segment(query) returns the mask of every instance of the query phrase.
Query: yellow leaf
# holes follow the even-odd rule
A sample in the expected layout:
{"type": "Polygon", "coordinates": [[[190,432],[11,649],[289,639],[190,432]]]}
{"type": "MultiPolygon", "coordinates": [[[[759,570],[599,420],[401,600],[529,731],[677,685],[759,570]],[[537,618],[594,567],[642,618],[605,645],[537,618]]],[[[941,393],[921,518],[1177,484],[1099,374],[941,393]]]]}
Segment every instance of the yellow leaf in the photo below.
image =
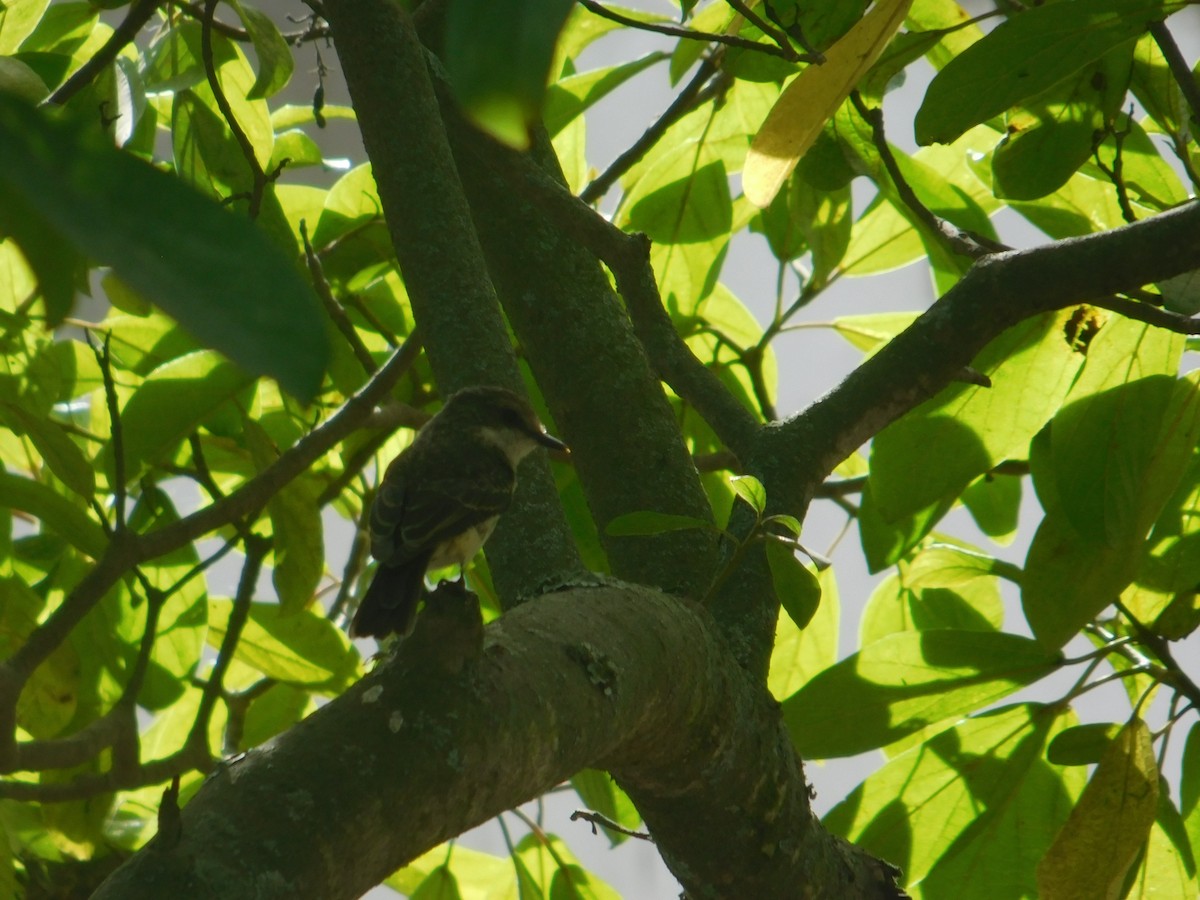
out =
{"type": "Polygon", "coordinates": [[[1124,726],[1103,754],[1086,788],[1037,869],[1040,900],[1115,900],[1121,895],[1124,879],[1146,840],[1156,815],[1159,775],[1149,730],[1142,720],[1136,718],[1124,726]]]}
{"type": "Polygon", "coordinates": [[[913,0],[879,0],[867,14],[825,53],[825,63],[809,66],[784,89],[752,143],[743,172],[743,189],[747,199],[760,208],[769,205],[802,156],[860,79],[876,60],[904,19],[913,0]]]}

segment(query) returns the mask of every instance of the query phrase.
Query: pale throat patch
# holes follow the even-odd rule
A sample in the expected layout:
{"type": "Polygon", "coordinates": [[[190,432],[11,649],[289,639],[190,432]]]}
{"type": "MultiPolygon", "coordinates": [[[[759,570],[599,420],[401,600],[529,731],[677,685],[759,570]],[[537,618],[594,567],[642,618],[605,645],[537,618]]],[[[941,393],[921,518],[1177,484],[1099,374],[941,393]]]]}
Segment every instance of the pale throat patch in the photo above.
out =
{"type": "Polygon", "coordinates": [[[538,446],[537,442],[528,435],[510,428],[498,428],[487,426],[481,426],[478,433],[483,439],[503,452],[515,468],[524,458],[538,446]]]}

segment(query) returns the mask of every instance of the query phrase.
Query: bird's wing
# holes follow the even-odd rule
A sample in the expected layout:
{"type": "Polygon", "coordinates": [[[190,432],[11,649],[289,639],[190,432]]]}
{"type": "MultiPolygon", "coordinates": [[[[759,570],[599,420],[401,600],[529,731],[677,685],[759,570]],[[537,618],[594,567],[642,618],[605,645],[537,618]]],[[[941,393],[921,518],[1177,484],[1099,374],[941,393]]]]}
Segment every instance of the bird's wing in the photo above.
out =
{"type": "Polygon", "coordinates": [[[502,513],[510,504],[515,484],[515,473],[506,459],[498,455],[484,457],[464,468],[460,465],[453,471],[442,471],[436,466],[424,466],[424,477],[417,479],[407,477],[409,467],[399,459],[389,468],[371,511],[370,530],[372,556],[389,565],[401,565],[423,552],[427,553],[438,544],[502,513]]]}
{"type": "Polygon", "coordinates": [[[495,465],[472,467],[471,471],[425,479],[412,490],[404,518],[397,531],[398,544],[408,547],[432,547],[504,512],[511,503],[516,477],[506,460],[499,460],[495,465]]]}

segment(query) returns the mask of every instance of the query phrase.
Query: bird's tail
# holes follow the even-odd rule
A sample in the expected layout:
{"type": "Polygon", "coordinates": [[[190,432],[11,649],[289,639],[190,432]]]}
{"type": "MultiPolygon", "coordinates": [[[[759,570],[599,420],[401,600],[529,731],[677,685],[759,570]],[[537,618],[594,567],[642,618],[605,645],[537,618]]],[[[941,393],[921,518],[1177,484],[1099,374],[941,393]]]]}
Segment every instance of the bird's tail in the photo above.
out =
{"type": "Polygon", "coordinates": [[[394,632],[406,637],[412,630],[423,586],[423,578],[428,558],[421,557],[398,566],[379,565],[353,619],[350,630],[351,637],[383,637],[394,632]]]}

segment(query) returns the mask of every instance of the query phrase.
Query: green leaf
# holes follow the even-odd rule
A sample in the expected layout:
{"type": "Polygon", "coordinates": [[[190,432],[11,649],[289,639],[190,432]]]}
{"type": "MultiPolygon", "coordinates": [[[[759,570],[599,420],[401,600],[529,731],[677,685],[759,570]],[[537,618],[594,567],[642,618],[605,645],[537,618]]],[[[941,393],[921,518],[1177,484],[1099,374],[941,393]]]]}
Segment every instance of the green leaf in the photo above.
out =
{"type": "Polygon", "coordinates": [[[1157,810],[1139,867],[1130,884],[1129,897],[1190,897],[1200,895],[1200,886],[1197,882],[1197,870],[1193,845],[1189,840],[1185,824],[1171,799],[1168,783],[1160,776],[1157,810]]]}
{"type": "Polygon", "coordinates": [[[854,347],[872,354],[910,325],[920,314],[916,312],[900,312],[898,313],[877,313],[836,317],[832,322],[833,329],[854,347]]]}
{"type": "Polygon", "coordinates": [[[1134,719],[1111,741],[1074,809],[1037,869],[1038,895],[1043,900],[1058,900],[1062,898],[1119,896],[1127,873],[1147,838],[1156,815],[1159,786],[1159,775],[1149,728],[1139,719],[1134,719]]]}
{"type": "Polygon", "coordinates": [[[802,629],[807,627],[818,609],[821,597],[821,586],[815,574],[797,558],[791,544],[768,538],[765,549],[776,596],[796,626],[802,629]]]}
{"type": "Polygon", "coordinates": [[[873,591],[863,612],[860,628],[860,645],[866,646],[891,634],[907,631],[927,631],[937,629],[954,629],[978,631],[995,631],[1003,625],[1004,609],[996,578],[963,564],[952,556],[953,551],[943,545],[922,550],[909,565],[901,564],[899,574],[888,576],[873,591]]]}
{"type": "Polygon", "coordinates": [[[732,227],[733,211],[726,168],[722,160],[702,161],[696,144],[684,144],[666,156],[639,181],[625,201],[629,204],[628,228],[643,232],[656,242],[685,244],[703,242],[729,233],[732,227]]]}
{"type": "MultiPolygon", "coordinates": [[[[16,723],[36,739],[48,739],[60,734],[72,720],[79,704],[81,690],[87,689],[81,678],[80,661],[71,643],[61,643],[36,669],[21,691],[16,707],[16,723]]],[[[28,638],[36,626],[45,601],[18,578],[0,578],[0,652],[7,658],[11,657],[28,638]]]]}
{"type": "Polygon", "coordinates": [[[294,70],[294,59],[290,48],[271,18],[256,8],[238,0],[231,1],[253,43],[259,62],[259,72],[253,85],[245,97],[251,100],[273,96],[286,86],[294,70]]]}
{"type": "Polygon", "coordinates": [[[713,524],[697,517],[651,511],[646,510],[623,514],[609,521],[605,529],[606,534],[619,537],[655,535],[667,532],[699,528],[704,529],[711,529],[713,524]]]}
{"type": "Polygon", "coordinates": [[[508,857],[500,857],[474,850],[457,843],[450,843],[433,848],[387,879],[386,885],[411,896],[434,871],[444,865],[450,866],[460,889],[469,900],[483,900],[507,885],[514,897],[516,889],[513,863],[508,857]]]}
{"type": "Polygon", "coordinates": [[[1200,723],[1194,723],[1189,730],[1182,753],[1181,772],[1179,786],[1179,807],[1194,856],[1200,849],[1200,723]]]}
{"type": "Polygon", "coordinates": [[[1050,429],[1054,481],[1062,510],[1082,537],[1116,547],[1144,537],[1183,474],[1200,433],[1200,395],[1195,374],[1177,382],[1175,376],[1182,347],[1182,337],[1122,318],[1112,318],[1089,345],[1087,365],[1050,429]]]}
{"type": "Polygon", "coordinates": [[[108,547],[107,536],[96,522],[75,503],[41,483],[5,472],[0,473],[0,504],[9,509],[21,510],[39,519],[43,528],[59,535],[92,558],[99,559],[108,547]]]}
{"type": "Polygon", "coordinates": [[[960,499],[981,531],[999,545],[1008,546],[1016,537],[1022,495],[1021,478],[991,473],[986,473],[964,489],[960,499]]]}
{"type": "MultiPolygon", "coordinates": [[[[142,468],[160,461],[210,416],[252,383],[253,379],[240,368],[210,351],[198,351],[175,359],[155,369],[128,400],[120,414],[123,435],[127,482],[137,478],[142,468]]],[[[111,458],[111,444],[104,452],[111,458]]]]}
{"type": "Polygon", "coordinates": [[[315,709],[311,693],[307,690],[284,684],[274,684],[252,701],[247,711],[239,749],[246,750],[261,745],[277,735],[282,733],[315,709]]]}
{"type": "Polygon", "coordinates": [[[770,665],[768,685],[777,701],[789,697],[814,676],[836,662],[840,617],[838,591],[833,569],[827,569],[816,575],[821,588],[821,598],[815,614],[803,630],[799,629],[784,609],[780,611],[770,665]]]}
{"type": "Polygon", "coordinates": [[[1006,133],[992,156],[993,180],[997,197],[1025,200],[1037,199],[1062,187],[1076,170],[1092,156],[1097,137],[1114,118],[1124,97],[1133,46],[1128,42],[1012,112],[1006,118],[1006,133]]]}
{"type": "Polygon", "coordinates": [[[527,834],[518,844],[514,861],[521,864],[522,897],[526,888],[531,888],[552,900],[620,900],[620,895],[608,885],[584,869],[562,840],[553,834],[527,834]]]}
{"type": "Polygon", "coordinates": [[[1033,7],[1014,15],[949,62],[932,80],[914,122],[918,144],[949,143],[970,128],[1061,82],[1111,50],[1141,34],[1151,24],[1184,5],[1160,0],[1090,0],[1086,3],[1056,3],[1033,7]]]}
{"type": "Polygon", "coordinates": [[[948,630],[896,633],[871,644],[816,676],[783,704],[784,721],[802,758],[815,759],[849,756],[893,743],[912,733],[982,707],[1052,672],[1060,663],[1059,654],[1049,653],[1030,639],[1003,632],[948,630]]]}
{"type": "Polygon", "coordinates": [[[15,196],[90,257],[111,267],[130,287],[165,310],[204,343],[222,351],[248,371],[277,378],[283,387],[306,401],[314,395],[322,379],[329,352],[322,311],[312,291],[295,267],[255,225],[207,200],[175,178],[111,146],[69,122],[47,117],[15,100],[0,96],[0,192],[15,196]]]}
{"type": "Polygon", "coordinates": [[[22,43],[35,29],[45,13],[50,0],[22,0],[16,3],[6,2],[0,22],[0,55],[10,56],[20,47],[22,43]]]}
{"type": "Polygon", "coordinates": [[[762,514],[766,506],[766,493],[765,488],[757,478],[749,475],[731,476],[730,481],[735,493],[751,506],[757,513],[762,514]]]}
{"type": "Polygon", "coordinates": [[[68,487],[86,500],[91,500],[95,492],[95,473],[85,456],[60,425],[52,421],[33,415],[19,406],[3,404],[0,408],[6,418],[15,423],[19,432],[23,432],[30,440],[49,469],[68,487]]]}
{"type": "Polygon", "coordinates": [[[905,518],[893,522],[887,521],[879,510],[869,482],[864,487],[858,519],[861,542],[869,571],[874,573],[894,564],[907,555],[929,532],[953,506],[953,497],[937,501],[905,518]]]}
{"type": "Polygon", "coordinates": [[[1072,710],[1024,703],[973,717],[900,754],[870,776],[825,816],[824,826],[871,853],[903,868],[908,883],[928,886],[924,897],[953,897],[957,900],[992,900],[999,897],[1035,897],[1034,870],[1083,786],[1085,775],[1081,769],[1062,770],[1044,763],[1043,747],[1059,730],[1076,722],[1072,710]]]}
{"type": "MultiPolygon", "coordinates": [[[[571,783],[582,801],[587,807],[629,830],[635,830],[641,823],[641,817],[630,799],[616,784],[612,777],[606,772],[594,769],[583,769],[571,778],[571,783]]],[[[611,846],[616,846],[629,838],[625,833],[611,829],[599,829],[609,839],[611,846]]]]}
{"type": "Polygon", "coordinates": [[[448,865],[443,865],[433,870],[410,896],[410,900],[461,900],[462,896],[460,892],[457,880],[448,865]]]}
{"type": "Polygon", "coordinates": [[[1059,409],[1083,360],[1062,336],[1071,312],[1046,313],[1013,327],[992,342],[979,354],[973,366],[990,377],[992,387],[955,383],[884,429],[872,441],[870,484],[872,497],[886,521],[902,518],[946,497],[956,497],[975,479],[1011,456],[1024,457],[1030,440],[1059,409]]]}
{"type": "Polygon", "coordinates": [[[1116,723],[1090,723],[1072,727],[1059,733],[1047,748],[1047,758],[1052,764],[1068,766],[1091,765],[1099,762],[1105,751],[1122,726],[1116,723]]]}
{"type": "Polygon", "coordinates": [[[1135,539],[1116,547],[1083,539],[1061,512],[1052,511],[1047,514],[1037,529],[1026,558],[1021,592],[1022,608],[1033,632],[1046,647],[1060,647],[1073,637],[1082,627],[1118,598],[1124,587],[1130,583],[1136,571],[1142,540],[1135,539]]]}
{"type": "Polygon", "coordinates": [[[486,4],[456,3],[449,6],[445,27],[445,62],[455,93],[469,118],[494,137],[510,146],[523,149],[529,146],[529,128],[540,117],[543,99],[556,40],[574,3],[569,0],[492,0],[486,4]]]}
{"type": "Polygon", "coordinates": [[[1161,629],[1169,623],[1155,621],[1170,607],[1174,608],[1168,617],[1184,633],[1174,633],[1174,639],[1180,639],[1192,630],[1192,602],[1187,598],[1200,583],[1200,454],[1193,454],[1191,465],[1180,480],[1177,490],[1165,505],[1146,544],[1134,583],[1122,596],[1123,602],[1139,621],[1153,624],[1159,634],[1167,634],[1161,629]]]}
{"type": "MultiPolygon", "coordinates": [[[[278,604],[253,602],[237,648],[236,658],[270,678],[293,685],[338,692],[358,674],[358,654],[343,633],[329,620],[308,609],[286,614],[278,604]]],[[[219,648],[226,632],[232,601],[212,598],[209,602],[209,622],[208,643],[215,648],[219,648]]]]}
{"type": "Polygon", "coordinates": [[[560,79],[548,89],[543,117],[547,133],[552,138],[556,136],[567,126],[595,104],[631,78],[666,58],[666,53],[653,52],[619,65],[584,72],[560,79]]]}
{"type": "Polygon", "coordinates": [[[294,480],[274,495],[267,506],[272,525],[275,561],[272,577],[284,614],[303,610],[312,600],[324,571],[325,548],[321,515],[317,500],[320,490],[312,479],[300,478],[294,480]]]}

